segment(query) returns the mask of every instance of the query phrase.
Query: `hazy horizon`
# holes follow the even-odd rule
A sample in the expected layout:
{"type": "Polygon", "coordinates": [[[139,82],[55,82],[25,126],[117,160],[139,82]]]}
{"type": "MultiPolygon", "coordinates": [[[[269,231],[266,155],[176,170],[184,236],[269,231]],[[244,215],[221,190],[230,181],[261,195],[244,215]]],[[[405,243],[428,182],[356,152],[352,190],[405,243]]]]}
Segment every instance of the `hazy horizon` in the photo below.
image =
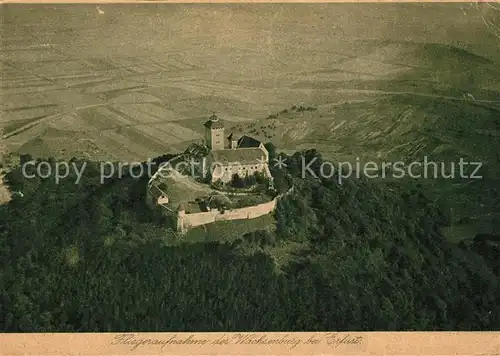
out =
{"type": "MultiPolygon", "coordinates": [[[[139,54],[143,51],[161,52],[167,50],[184,50],[196,46],[211,55],[219,49],[238,47],[275,55],[281,60],[287,50],[293,56],[295,51],[326,48],[331,49],[332,43],[338,43],[342,47],[355,40],[378,39],[398,41],[437,43],[456,46],[497,61],[500,57],[499,35],[491,25],[500,24],[500,12],[487,5],[459,4],[406,4],[402,3],[366,4],[106,4],[98,5],[103,13],[99,14],[95,4],[55,4],[23,5],[11,4],[3,6],[2,51],[7,51],[14,45],[12,36],[27,35],[22,41],[29,45],[36,43],[36,39],[42,42],[58,44],[60,50],[71,55],[94,55],[139,54]],[[91,53],[83,53],[76,49],[85,49],[91,53]]],[[[18,37],[16,46],[21,44],[18,37]]]]}

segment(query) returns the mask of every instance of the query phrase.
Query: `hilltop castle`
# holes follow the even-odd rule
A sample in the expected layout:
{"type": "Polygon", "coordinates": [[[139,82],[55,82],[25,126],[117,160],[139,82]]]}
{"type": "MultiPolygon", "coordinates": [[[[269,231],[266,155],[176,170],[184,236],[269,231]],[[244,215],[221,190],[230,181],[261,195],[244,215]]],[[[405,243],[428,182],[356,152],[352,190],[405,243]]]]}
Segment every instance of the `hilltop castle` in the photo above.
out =
{"type": "MultiPolygon", "coordinates": [[[[273,178],[269,169],[269,153],[262,143],[254,138],[245,135],[239,136],[233,133],[226,137],[224,131],[224,125],[214,113],[205,123],[204,148],[197,144],[192,145],[186,150],[186,154],[182,154],[171,160],[178,159],[186,164],[188,158],[204,158],[203,173],[209,175],[212,183],[220,180],[224,183],[231,182],[236,175],[242,178],[253,175],[258,172],[268,179],[268,198],[273,197],[269,200],[259,191],[244,191],[236,193],[224,192],[224,189],[216,189],[205,181],[201,182],[195,180],[169,179],[165,187],[161,187],[166,181],[161,182],[161,167],[150,179],[147,189],[147,200],[149,204],[161,206],[167,210],[176,218],[176,230],[183,233],[194,227],[220,221],[252,219],[271,213],[275,209],[279,196],[275,195],[273,178]],[[257,200],[249,206],[248,200],[249,195],[257,200]],[[192,189],[195,184],[197,189],[192,189]]],[[[163,169],[172,170],[168,165],[163,169]]]]}
{"type": "Polygon", "coordinates": [[[261,142],[251,137],[245,135],[239,136],[232,132],[228,137],[226,142],[224,131],[224,125],[214,113],[204,125],[205,129],[205,145],[209,148],[210,152],[207,157],[207,167],[211,167],[209,172],[212,178],[212,182],[220,180],[225,183],[230,182],[235,174],[242,177],[259,172],[268,178],[272,178],[268,167],[269,161],[269,154],[267,150],[261,142]]]}

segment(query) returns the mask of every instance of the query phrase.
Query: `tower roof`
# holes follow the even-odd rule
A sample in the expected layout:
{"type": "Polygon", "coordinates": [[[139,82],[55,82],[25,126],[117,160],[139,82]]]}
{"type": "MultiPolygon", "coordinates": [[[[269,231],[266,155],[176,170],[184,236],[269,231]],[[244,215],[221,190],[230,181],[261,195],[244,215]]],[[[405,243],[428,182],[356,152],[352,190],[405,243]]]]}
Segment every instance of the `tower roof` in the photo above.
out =
{"type": "Polygon", "coordinates": [[[210,116],[209,120],[204,123],[204,126],[210,129],[220,129],[224,128],[224,126],[223,124],[219,119],[217,115],[214,114],[210,116]]]}

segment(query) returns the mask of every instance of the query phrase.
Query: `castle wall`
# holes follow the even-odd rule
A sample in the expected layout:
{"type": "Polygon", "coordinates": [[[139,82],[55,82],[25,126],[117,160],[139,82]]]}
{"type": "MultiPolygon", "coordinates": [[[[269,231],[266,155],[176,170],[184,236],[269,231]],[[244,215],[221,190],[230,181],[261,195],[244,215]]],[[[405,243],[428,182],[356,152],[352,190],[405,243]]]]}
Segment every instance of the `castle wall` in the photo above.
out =
{"type": "Polygon", "coordinates": [[[217,211],[205,212],[189,214],[179,213],[178,218],[178,230],[185,231],[190,228],[211,223],[218,221],[227,221],[234,220],[253,219],[270,213],[275,209],[278,196],[271,201],[266,203],[243,208],[227,210],[223,213],[217,211]]]}
{"type": "Polygon", "coordinates": [[[186,214],[182,217],[178,216],[182,220],[184,229],[186,229],[214,222],[217,214],[220,213],[217,211],[213,211],[209,212],[204,212],[198,213],[186,214]]]}
{"type": "Polygon", "coordinates": [[[269,153],[264,144],[262,143],[260,143],[259,148],[260,148],[264,151],[266,160],[266,162],[269,162],[269,153]]]}

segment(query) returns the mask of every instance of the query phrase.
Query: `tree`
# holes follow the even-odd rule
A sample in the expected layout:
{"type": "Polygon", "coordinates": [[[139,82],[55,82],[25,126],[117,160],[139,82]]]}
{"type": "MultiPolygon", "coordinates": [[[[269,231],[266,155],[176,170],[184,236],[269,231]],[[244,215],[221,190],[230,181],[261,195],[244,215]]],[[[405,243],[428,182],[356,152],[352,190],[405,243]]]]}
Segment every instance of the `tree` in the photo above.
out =
{"type": "Polygon", "coordinates": [[[245,187],[245,183],[243,179],[242,179],[237,173],[232,176],[231,185],[232,187],[237,188],[243,188],[245,187]]]}
{"type": "Polygon", "coordinates": [[[224,185],[224,184],[221,179],[217,179],[213,184],[217,189],[221,189],[224,185]]]}
{"type": "MultiPolygon", "coordinates": [[[[236,238],[238,242],[223,241],[224,227],[209,227],[203,243],[187,241],[158,219],[160,210],[146,208],[144,183],[127,176],[99,185],[100,172],[97,165],[85,171],[80,185],[65,179],[58,186],[51,180],[27,180],[17,167],[13,172],[23,185],[30,185],[29,199],[22,199],[0,206],[0,258],[4,266],[0,275],[0,332],[172,331],[352,330],[487,330],[500,328],[500,272],[498,236],[478,236],[472,244],[457,245],[446,240],[439,229],[444,220],[439,214],[439,206],[426,198],[420,186],[408,194],[408,187],[394,182],[391,188],[372,180],[352,179],[339,186],[328,180],[304,179],[293,170],[283,169],[283,178],[295,190],[278,201],[276,213],[277,230],[263,227],[236,238]]],[[[232,224],[226,224],[227,230],[236,230],[232,224]]]]}
{"type": "Polygon", "coordinates": [[[258,172],[253,173],[255,174],[250,174],[243,178],[243,187],[246,188],[254,186],[257,184],[256,175],[258,172]]]}
{"type": "Polygon", "coordinates": [[[269,142],[264,145],[269,154],[269,158],[271,159],[275,157],[276,157],[276,153],[277,151],[276,146],[271,142],[269,142]]]}

